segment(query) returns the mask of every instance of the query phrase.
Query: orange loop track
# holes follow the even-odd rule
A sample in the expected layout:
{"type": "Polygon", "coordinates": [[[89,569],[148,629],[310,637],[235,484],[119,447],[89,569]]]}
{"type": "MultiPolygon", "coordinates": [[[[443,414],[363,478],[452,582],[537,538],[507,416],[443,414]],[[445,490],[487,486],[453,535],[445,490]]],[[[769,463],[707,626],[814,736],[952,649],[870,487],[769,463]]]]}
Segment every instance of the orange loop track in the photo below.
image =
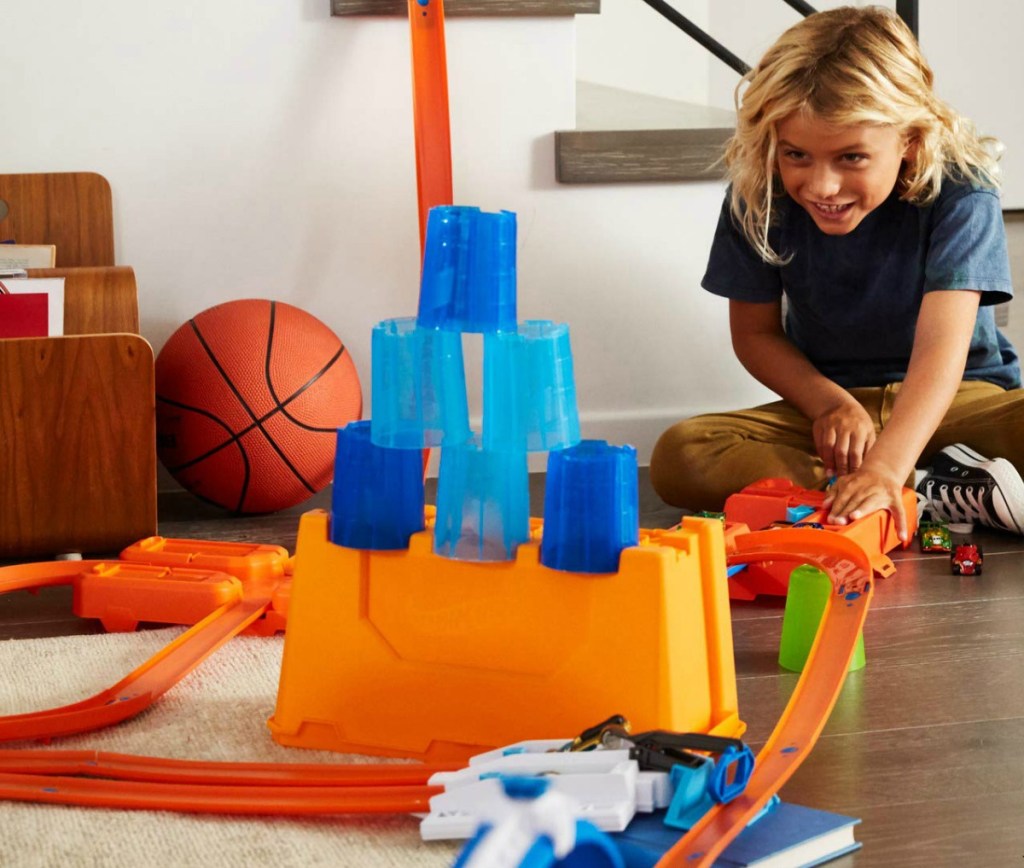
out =
{"type": "Polygon", "coordinates": [[[736,552],[728,557],[730,565],[770,560],[783,560],[814,565],[830,574],[835,590],[826,608],[806,666],[773,733],[756,758],[755,768],[743,794],[729,803],[716,805],[656,864],[661,868],[690,868],[713,865],[716,858],[787,781],[811,751],[828,718],[840,692],[872,599],[872,568],[867,553],[857,543],[838,534],[812,529],[782,529],[750,533],[738,539],[736,552]]]}

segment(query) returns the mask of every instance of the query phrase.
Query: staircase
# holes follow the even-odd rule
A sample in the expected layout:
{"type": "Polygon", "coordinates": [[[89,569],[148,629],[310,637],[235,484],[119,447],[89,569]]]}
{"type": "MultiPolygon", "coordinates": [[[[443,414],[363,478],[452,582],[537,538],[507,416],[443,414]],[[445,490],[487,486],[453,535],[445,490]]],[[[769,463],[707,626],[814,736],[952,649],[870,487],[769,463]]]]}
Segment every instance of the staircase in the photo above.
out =
{"type": "MultiPolygon", "coordinates": [[[[722,110],[579,80],[576,85],[576,128],[555,132],[556,178],[562,184],[595,184],[644,181],[668,182],[718,179],[723,175],[718,161],[724,144],[732,132],[733,113],[722,110]]],[[[600,0],[446,0],[445,17],[538,16],[561,16],[600,12],[600,0]]],[[[332,16],[407,16],[406,0],[332,0],[332,16]]]]}

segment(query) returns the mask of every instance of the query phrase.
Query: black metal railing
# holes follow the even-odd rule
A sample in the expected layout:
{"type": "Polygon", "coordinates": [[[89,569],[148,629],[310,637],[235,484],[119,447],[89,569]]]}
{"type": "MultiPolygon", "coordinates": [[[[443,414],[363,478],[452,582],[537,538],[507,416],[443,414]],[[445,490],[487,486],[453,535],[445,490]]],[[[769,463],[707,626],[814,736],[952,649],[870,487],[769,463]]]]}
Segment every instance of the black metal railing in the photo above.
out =
{"type": "Polygon", "coordinates": [[[919,8],[918,0],[896,0],[896,12],[904,21],[908,26],[916,38],[919,37],[919,22],[918,18],[919,8]]]}
{"type": "Polygon", "coordinates": [[[696,41],[711,53],[742,75],[749,71],[751,67],[714,39],[699,27],[663,0],[642,0],[648,5],[696,41]]]}
{"type": "MultiPolygon", "coordinates": [[[[747,73],[751,67],[727,48],[712,37],[664,0],[642,0],[649,6],[688,35],[716,57],[721,60],[741,75],[747,73]]],[[[918,0],[896,0],[896,12],[906,22],[916,38],[918,35],[918,0]]],[[[804,16],[813,14],[818,11],[804,0],[783,0],[790,6],[804,16]]]]}

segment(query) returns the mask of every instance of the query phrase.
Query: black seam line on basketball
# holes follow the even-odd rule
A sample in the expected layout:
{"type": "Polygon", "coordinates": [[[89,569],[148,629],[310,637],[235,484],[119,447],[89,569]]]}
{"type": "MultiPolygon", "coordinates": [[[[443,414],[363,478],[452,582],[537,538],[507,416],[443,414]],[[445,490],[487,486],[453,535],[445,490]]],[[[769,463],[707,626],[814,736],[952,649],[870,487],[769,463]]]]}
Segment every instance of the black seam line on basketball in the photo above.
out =
{"type": "MultiPolygon", "coordinates": [[[[316,493],[316,489],[308,483],[291,463],[273,439],[261,425],[279,410],[284,411],[284,407],[278,401],[278,406],[261,417],[257,417],[241,395],[213,353],[193,318],[189,324],[204,350],[219,373],[252,421],[251,425],[237,433],[232,433],[230,428],[223,426],[231,436],[228,440],[182,466],[184,468],[207,458],[224,448],[239,441],[255,428],[259,429],[263,436],[301,484],[311,493],[316,493]]],[[[332,364],[344,350],[343,344],[330,362],[305,385],[286,400],[286,404],[294,400],[332,364]]],[[[312,428],[292,419],[295,423],[316,433],[334,433],[337,428],[312,428]]],[[[268,338],[268,355],[273,333],[273,324],[276,313],[276,303],[271,301],[271,329],[268,338]]],[[[246,456],[246,472],[240,504],[244,501],[250,479],[248,462],[246,456]]],[[[240,452],[245,456],[245,450],[239,445],[240,452]]],[[[205,414],[219,422],[221,421],[210,414],[205,414]]],[[[185,409],[197,409],[191,407],[185,409]]]]}
{"type": "MultiPolygon", "coordinates": [[[[250,417],[254,419],[254,415],[242,396],[228,376],[205,340],[194,317],[188,321],[196,337],[218,372],[250,417]]],[[[239,504],[243,503],[248,490],[250,480],[248,464],[246,464],[246,472],[240,494],[239,504]]],[[[239,447],[244,455],[244,450],[239,447]]]]}
{"type": "Polygon", "coordinates": [[[269,355],[266,371],[267,386],[279,410],[295,425],[309,431],[316,432],[337,432],[337,427],[328,428],[308,425],[290,414],[287,410],[287,405],[296,400],[303,392],[309,388],[322,376],[326,373],[345,351],[344,345],[340,343],[339,348],[332,358],[308,381],[284,401],[280,401],[270,380],[269,371],[269,355]]]}
{"type": "Polygon", "coordinates": [[[265,378],[268,389],[278,409],[294,424],[306,430],[317,432],[336,432],[336,427],[327,428],[307,425],[290,414],[286,409],[287,405],[295,400],[324,374],[345,351],[345,345],[339,341],[339,347],[332,358],[315,374],[304,384],[282,402],[279,398],[273,385],[270,374],[270,359],[276,313],[275,309],[276,303],[272,302],[271,320],[265,362],[265,378]]]}
{"type": "MultiPolygon", "coordinates": [[[[265,359],[265,377],[272,398],[278,409],[283,411],[280,402],[269,383],[269,367],[276,323],[276,302],[271,301],[265,359]]],[[[315,487],[310,484],[264,430],[260,426],[260,430],[268,440],[297,480],[312,494],[317,492],[315,487]]]]}
{"type": "MultiPolygon", "coordinates": [[[[238,441],[237,437],[232,437],[206,453],[180,465],[166,468],[172,475],[202,461],[216,453],[232,443],[237,443],[244,467],[243,488],[243,496],[247,491],[250,475],[250,468],[246,452],[238,441]]],[[[167,398],[156,394],[156,402],[162,401],[167,404],[198,413],[210,419],[222,427],[230,434],[231,428],[216,416],[206,410],[167,398]]],[[[241,506],[241,500],[239,506],[235,511],[239,513],[241,506]]]]}
{"type": "MultiPolygon", "coordinates": [[[[195,334],[217,370],[269,444],[302,484],[312,493],[316,493],[316,489],[311,486],[299,475],[286,456],[274,440],[263,428],[256,415],[248,405],[235,385],[227,375],[209,346],[204,339],[194,319],[189,322],[195,334]]],[[[270,335],[268,335],[268,345],[272,335],[276,303],[270,302],[271,308],[270,335]]],[[[248,478],[243,493],[242,501],[247,491],[248,478]]]]}
{"type": "MultiPolygon", "coordinates": [[[[232,433],[230,428],[217,417],[203,409],[179,402],[157,395],[156,400],[202,414],[213,420],[222,426],[230,436],[224,441],[213,447],[205,453],[181,465],[177,465],[173,468],[168,468],[169,472],[187,468],[192,465],[208,458],[230,445],[238,442],[257,427],[258,422],[251,424],[237,433],[232,433]]],[[[313,433],[336,434],[337,428],[310,429],[313,433]]],[[[277,408],[262,416],[258,421],[262,423],[278,412],[277,408]]]]}
{"type": "MultiPolygon", "coordinates": [[[[276,406],[275,410],[280,410],[292,423],[304,427],[302,423],[292,417],[286,410],[275,390],[271,381],[270,370],[270,363],[276,324],[276,302],[270,301],[270,314],[264,366],[265,379],[268,390],[276,406]]],[[[268,440],[297,480],[312,494],[318,490],[309,483],[261,426],[260,430],[268,440]]],[[[323,368],[309,381],[295,392],[288,400],[293,400],[321,376],[325,368],[323,368]]]]}

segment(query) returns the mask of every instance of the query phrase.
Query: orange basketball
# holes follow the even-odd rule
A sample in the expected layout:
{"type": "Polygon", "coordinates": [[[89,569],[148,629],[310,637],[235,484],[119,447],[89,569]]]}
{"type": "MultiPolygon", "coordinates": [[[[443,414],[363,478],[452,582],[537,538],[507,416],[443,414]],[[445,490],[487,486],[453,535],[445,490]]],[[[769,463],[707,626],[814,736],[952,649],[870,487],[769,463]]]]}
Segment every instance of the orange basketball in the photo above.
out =
{"type": "Polygon", "coordinates": [[[267,513],[297,505],[325,487],[332,479],[337,428],[361,417],[362,399],[359,378],[350,355],[337,335],[314,316],[288,304],[266,300],[238,300],[217,305],[200,313],[176,330],[158,354],[155,365],[158,457],[177,481],[197,497],[238,513],[267,513]]]}

